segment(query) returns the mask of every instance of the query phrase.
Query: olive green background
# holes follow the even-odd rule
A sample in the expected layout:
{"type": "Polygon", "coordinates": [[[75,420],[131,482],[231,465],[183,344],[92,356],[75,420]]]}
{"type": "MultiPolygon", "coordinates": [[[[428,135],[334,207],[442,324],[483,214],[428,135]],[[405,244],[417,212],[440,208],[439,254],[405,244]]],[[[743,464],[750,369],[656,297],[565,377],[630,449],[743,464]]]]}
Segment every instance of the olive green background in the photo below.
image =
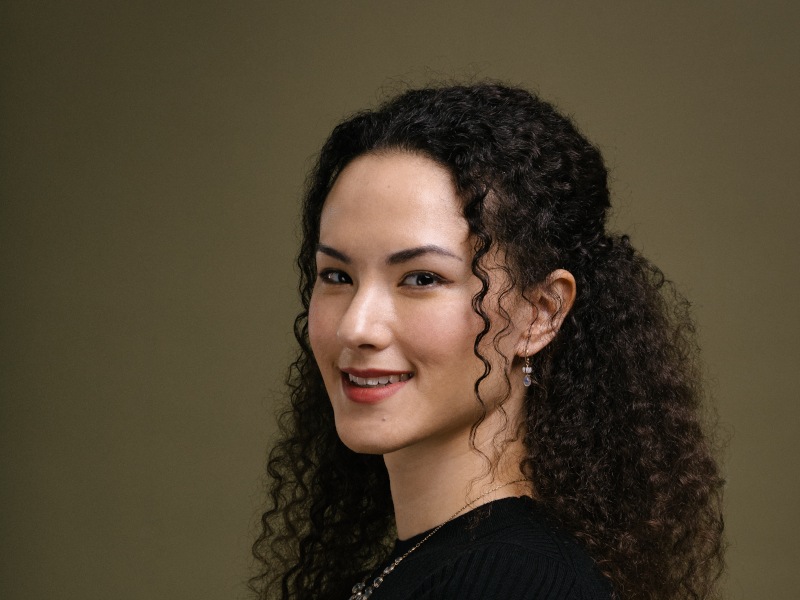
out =
{"type": "Polygon", "coordinates": [[[496,78],[537,89],[576,120],[604,152],[613,171],[617,225],[693,299],[712,393],[725,435],[729,553],[728,596],[737,599],[791,599],[800,594],[800,507],[798,373],[800,369],[799,276],[800,11],[793,2],[237,2],[28,1],[0,4],[0,446],[0,596],[4,599],[200,599],[244,597],[251,541],[262,496],[264,455],[273,438],[274,413],[293,340],[297,200],[314,153],[336,120],[395,91],[431,80],[496,78]]]}

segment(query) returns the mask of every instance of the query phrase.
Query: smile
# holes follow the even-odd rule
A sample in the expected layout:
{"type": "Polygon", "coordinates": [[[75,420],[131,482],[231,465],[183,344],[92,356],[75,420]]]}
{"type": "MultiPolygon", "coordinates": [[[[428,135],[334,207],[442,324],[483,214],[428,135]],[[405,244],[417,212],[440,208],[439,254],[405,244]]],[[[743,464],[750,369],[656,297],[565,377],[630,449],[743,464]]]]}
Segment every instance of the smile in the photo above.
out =
{"type": "Polygon", "coordinates": [[[353,385],[365,388],[371,388],[385,386],[409,380],[413,375],[410,373],[397,374],[366,378],[358,377],[352,374],[346,373],[349,382],[353,385]]]}

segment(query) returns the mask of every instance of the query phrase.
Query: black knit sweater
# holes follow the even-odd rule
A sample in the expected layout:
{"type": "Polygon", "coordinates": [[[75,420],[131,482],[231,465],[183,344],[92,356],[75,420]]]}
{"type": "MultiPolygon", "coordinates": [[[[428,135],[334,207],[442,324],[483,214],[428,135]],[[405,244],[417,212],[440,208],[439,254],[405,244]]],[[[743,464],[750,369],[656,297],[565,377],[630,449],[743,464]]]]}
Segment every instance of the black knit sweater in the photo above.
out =
{"type": "MultiPolygon", "coordinates": [[[[401,562],[372,594],[372,600],[610,600],[611,588],[607,580],[600,575],[594,563],[577,541],[547,517],[536,502],[528,498],[506,498],[486,504],[447,523],[428,540],[401,562]]],[[[429,532],[424,532],[408,540],[398,541],[390,558],[380,566],[376,573],[397,556],[404,554],[429,532]]]]}

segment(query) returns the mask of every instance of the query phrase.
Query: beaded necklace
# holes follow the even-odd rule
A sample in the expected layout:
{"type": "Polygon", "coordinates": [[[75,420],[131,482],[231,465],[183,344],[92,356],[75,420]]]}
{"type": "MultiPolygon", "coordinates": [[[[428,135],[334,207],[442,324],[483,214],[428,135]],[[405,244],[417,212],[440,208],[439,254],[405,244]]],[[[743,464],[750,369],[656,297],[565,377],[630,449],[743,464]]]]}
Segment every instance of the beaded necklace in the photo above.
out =
{"type": "Polygon", "coordinates": [[[488,495],[507,486],[528,481],[527,479],[518,479],[497,486],[485,492],[476,498],[470,501],[457,511],[449,518],[434,528],[422,539],[402,555],[395,559],[384,568],[378,576],[374,578],[372,582],[368,584],[369,575],[352,588],[352,594],[348,600],[367,600],[373,593],[383,582],[385,577],[389,574],[407,557],[416,550],[445,525],[457,517],[464,511],[488,495]]]}

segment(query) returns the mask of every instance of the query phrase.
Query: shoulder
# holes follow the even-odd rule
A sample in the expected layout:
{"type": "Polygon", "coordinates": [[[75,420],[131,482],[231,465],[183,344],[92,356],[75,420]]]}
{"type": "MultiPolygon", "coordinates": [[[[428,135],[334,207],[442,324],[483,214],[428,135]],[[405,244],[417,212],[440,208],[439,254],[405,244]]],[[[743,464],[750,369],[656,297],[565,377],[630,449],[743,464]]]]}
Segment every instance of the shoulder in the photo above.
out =
{"type": "Polygon", "coordinates": [[[508,600],[610,600],[611,588],[584,549],[574,538],[545,516],[531,500],[509,499],[513,501],[495,505],[470,526],[466,527],[466,538],[431,553],[426,560],[430,568],[424,577],[419,580],[413,598],[428,599],[490,600],[494,598],[508,600]]]}
{"type": "Polygon", "coordinates": [[[562,552],[554,548],[545,549],[523,544],[496,541],[482,544],[466,550],[444,563],[419,586],[414,597],[433,599],[486,600],[494,598],[508,600],[609,600],[611,596],[609,586],[597,571],[589,557],[580,552],[573,552],[567,545],[562,552]]]}

